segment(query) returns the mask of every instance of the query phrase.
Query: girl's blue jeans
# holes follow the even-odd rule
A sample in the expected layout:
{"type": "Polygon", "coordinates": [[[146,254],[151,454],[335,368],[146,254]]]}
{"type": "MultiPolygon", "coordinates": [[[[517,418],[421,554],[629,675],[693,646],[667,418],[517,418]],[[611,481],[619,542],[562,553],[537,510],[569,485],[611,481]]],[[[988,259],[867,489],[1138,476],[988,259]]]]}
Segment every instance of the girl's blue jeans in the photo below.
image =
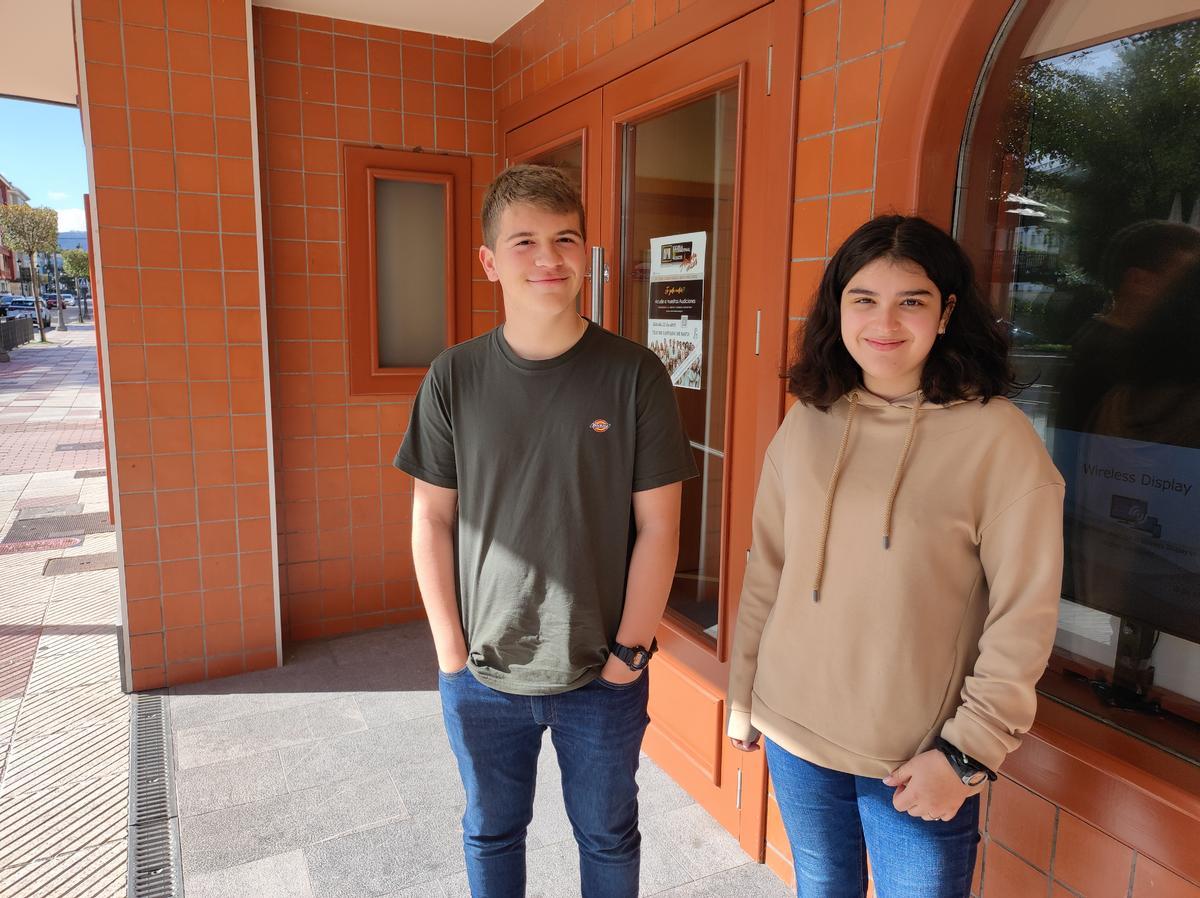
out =
{"type": "Polygon", "coordinates": [[[978,840],[979,795],[969,797],[951,821],[927,821],[895,810],[892,803],[894,789],[875,778],[858,776],[823,768],[794,756],[770,740],[764,739],[774,791],[792,851],[799,898],[863,898],[867,890],[867,855],[877,898],[969,898],[978,840]]]}

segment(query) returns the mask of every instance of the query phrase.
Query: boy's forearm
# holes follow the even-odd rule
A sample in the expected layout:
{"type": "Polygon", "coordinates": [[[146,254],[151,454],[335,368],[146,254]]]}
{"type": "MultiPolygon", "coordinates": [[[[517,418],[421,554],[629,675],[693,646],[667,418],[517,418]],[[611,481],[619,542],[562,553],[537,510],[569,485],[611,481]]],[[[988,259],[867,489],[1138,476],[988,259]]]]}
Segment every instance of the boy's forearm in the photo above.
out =
{"type": "Polygon", "coordinates": [[[443,668],[460,667],[466,658],[466,648],[456,596],[454,576],[453,533],[450,527],[440,522],[426,519],[416,519],[412,525],[412,545],[415,573],[440,663],[443,668]]]}
{"type": "Polygon", "coordinates": [[[643,528],[637,535],[630,561],[624,609],[616,637],[617,642],[626,646],[650,646],[664,613],[675,571],[679,542],[679,532],[677,522],[675,527],[661,526],[643,528]]]}

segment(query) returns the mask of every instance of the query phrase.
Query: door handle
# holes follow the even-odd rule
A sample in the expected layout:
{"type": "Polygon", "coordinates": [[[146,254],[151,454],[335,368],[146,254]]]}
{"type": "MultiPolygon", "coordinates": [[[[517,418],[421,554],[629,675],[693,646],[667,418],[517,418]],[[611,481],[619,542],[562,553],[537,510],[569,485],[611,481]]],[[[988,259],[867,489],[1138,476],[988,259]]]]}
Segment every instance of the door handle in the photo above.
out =
{"type": "Polygon", "coordinates": [[[604,260],[604,249],[601,245],[592,246],[592,252],[590,273],[591,309],[591,320],[598,326],[603,326],[603,295],[604,285],[609,279],[609,269],[604,260]]]}

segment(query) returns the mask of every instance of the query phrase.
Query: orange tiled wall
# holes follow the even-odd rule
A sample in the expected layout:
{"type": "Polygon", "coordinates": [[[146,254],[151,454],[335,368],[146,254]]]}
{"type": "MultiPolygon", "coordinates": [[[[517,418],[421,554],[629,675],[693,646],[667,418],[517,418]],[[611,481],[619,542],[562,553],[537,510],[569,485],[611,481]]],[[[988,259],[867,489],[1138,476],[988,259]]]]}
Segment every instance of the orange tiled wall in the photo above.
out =
{"type": "Polygon", "coordinates": [[[795,320],[804,315],[826,260],[854,228],[873,215],[878,125],[893,75],[921,0],[834,0],[830,2],[806,1],[804,7],[795,173],[791,282],[788,314],[795,320]]]}
{"type": "Polygon", "coordinates": [[[542,3],[498,38],[493,45],[497,109],[503,108],[553,83],[642,33],[667,24],[670,19],[693,4],[695,0],[557,0],[542,3]]]}
{"type": "MultiPolygon", "coordinates": [[[[344,295],[342,146],[351,143],[471,155],[476,211],[493,172],[491,50],[486,44],[257,7],[254,19],[267,275],[267,293],[284,637],[302,639],[394,623],[421,613],[410,554],[411,480],[390,466],[405,429],[412,397],[351,398],[348,387],[345,303],[365,300],[344,295]]],[[[474,332],[481,333],[496,323],[496,306],[490,286],[476,266],[473,302],[474,332]]],[[[473,254],[482,237],[475,219],[471,245],[455,249],[473,254]]]]}
{"type": "Polygon", "coordinates": [[[112,384],[111,414],[117,458],[117,504],[121,531],[133,688],[144,689],[270,666],[277,662],[268,453],[248,68],[246,0],[84,0],[82,26],[84,113],[89,130],[107,342],[105,363],[112,384]]]}

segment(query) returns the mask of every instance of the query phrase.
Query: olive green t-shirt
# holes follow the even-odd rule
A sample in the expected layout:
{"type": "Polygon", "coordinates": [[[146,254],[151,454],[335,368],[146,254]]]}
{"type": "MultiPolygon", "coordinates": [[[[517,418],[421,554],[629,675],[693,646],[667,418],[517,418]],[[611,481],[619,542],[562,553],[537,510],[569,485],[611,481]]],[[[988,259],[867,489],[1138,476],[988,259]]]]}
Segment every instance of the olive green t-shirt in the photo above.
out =
{"type": "Polygon", "coordinates": [[[697,473],[671,384],[659,359],[647,348],[590,324],[575,346],[554,359],[533,361],[518,357],[503,338],[502,327],[445,351],[435,359],[419,391],[395,465],[416,478],[458,492],[457,556],[458,598],[472,673],[484,684],[508,693],[535,695],[563,692],[585,685],[600,671],[620,623],[633,536],[632,493],[682,481],[697,473]]]}

